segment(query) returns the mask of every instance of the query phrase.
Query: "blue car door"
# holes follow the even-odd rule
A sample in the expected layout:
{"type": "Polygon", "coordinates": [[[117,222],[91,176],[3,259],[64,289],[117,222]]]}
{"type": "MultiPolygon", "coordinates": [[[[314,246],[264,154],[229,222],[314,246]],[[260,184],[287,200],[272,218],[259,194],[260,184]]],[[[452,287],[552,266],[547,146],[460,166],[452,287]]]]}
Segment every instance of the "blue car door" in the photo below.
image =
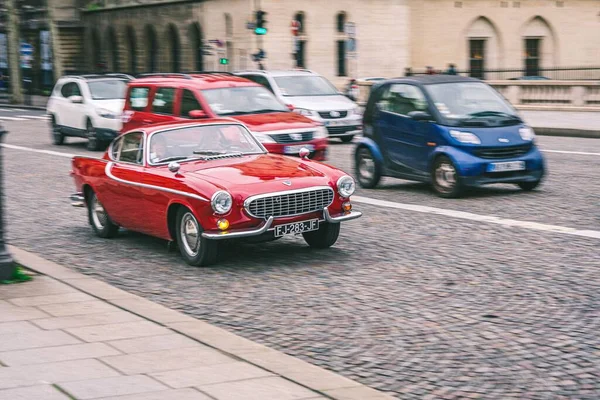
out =
{"type": "Polygon", "coordinates": [[[399,172],[412,173],[419,173],[426,172],[428,153],[430,149],[427,145],[429,132],[432,127],[430,123],[413,120],[408,114],[413,111],[428,111],[427,99],[418,87],[407,84],[390,84],[386,89],[378,105],[379,115],[377,119],[384,149],[392,168],[399,172]]]}

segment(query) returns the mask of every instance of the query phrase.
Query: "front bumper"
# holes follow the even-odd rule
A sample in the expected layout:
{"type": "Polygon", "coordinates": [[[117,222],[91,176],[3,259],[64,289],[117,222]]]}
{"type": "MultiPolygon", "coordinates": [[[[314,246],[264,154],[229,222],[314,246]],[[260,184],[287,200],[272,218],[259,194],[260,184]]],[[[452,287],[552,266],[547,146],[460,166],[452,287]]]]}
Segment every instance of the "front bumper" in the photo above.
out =
{"type": "Polygon", "coordinates": [[[303,147],[312,148],[309,155],[309,158],[317,161],[322,161],[326,159],[327,151],[327,138],[322,138],[320,139],[314,139],[310,141],[304,142],[280,143],[263,143],[263,146],[271,153],[280,154],[299,157],[299,149],[303,147]],[[298,151],[290,152],[289,149],[291,146],[298,148],[298,151]]]}
{"type": "MultiPolygon", "coordinates": [[[[215,240],[232,239],[248,237],[261,235],[276,229],[273,227],[274,217],[269,217],[262,225],[256,228],[222,231],[206,231],[202,233],[202,236],[207,239],[215,240]]],[[[323,209],[323,218],[319,222],[340,223],[361,217],[363,213],[356,211],[352,211],[333,216],[329,212],[328,208],[323,209]]]]}
{"type": "Polygon", "coordinates": [[[85,198],[83,194],[84,193],[79,192],[74,194],[70,195],[71,205],[75,207],[85,207],[85,198]]]}

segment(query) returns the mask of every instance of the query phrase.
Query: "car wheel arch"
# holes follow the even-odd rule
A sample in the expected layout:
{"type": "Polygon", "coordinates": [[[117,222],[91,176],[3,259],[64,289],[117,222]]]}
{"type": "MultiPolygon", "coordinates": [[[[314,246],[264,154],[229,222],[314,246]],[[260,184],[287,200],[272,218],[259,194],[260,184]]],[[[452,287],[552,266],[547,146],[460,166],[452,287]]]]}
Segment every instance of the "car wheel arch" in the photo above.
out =
{"type": "Polygon", "coordinates": [[[190,211],[194,216],[200,225],[203,226],[201,220],[197,214],[194,210],[190,205],[183,202],[177,201],[172,201],[168,206],[166,215],[167,219],[167,226],[168,232],[170,239],[174,241],[177,240],[177,215],[180,208],[184,208],[190,211]]]}

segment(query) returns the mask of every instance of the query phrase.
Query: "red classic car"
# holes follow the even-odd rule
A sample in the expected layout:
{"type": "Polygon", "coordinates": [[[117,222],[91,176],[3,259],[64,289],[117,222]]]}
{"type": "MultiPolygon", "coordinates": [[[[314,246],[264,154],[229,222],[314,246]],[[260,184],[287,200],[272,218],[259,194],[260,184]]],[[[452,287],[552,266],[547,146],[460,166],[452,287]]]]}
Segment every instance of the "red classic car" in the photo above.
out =
{"type": "Polygon", "coordinates": [[[208,119],[192,122],[147,126],[143,129],[129,131],[114,140],[101,159],[78,156],[73,158],[72,164],[77,193],[71,196],[74,206],[87,206],[90,224],[97,235],[106,238],[116,236],[120,227],[162,238],[177,245],[185,261],[192,265],[202,266],[217,262],[217,240],[244,238],[259,241],[273,240],[288,234],[302,234],[310,247],[327,248],[336,242],[340,229],[340,222],[360,217],[361,213],[353,210],[349,199],[355,189],[355,180],[342,171],[306,158],[308,150],[301,151],[301,159],[269,153],[244,125],[230,119],[208,119]]]}

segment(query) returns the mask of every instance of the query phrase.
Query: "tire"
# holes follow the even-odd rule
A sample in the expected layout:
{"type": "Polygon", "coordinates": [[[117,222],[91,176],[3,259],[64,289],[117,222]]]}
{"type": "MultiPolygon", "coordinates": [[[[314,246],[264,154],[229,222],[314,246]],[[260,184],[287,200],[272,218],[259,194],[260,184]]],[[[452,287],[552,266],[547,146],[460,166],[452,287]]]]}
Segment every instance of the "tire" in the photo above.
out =
{"type": "Polygon", "coordinates": [[[337,223],[329,223],[325,222],[320,225],[319,230],[308,232],[302,234],[305,240],[310,247],[319,249],[323,249],[328,248],[334,245],[339,237],[340,229],[341,224],[337,223]]]}
{"type": "Polygon", "coordinates": [[[437,195],[443,198],[456,198],[460,196],[463,190],[461,179],[453,162],[446,156],[440,156],[435,161],[431,173],[432,185],[437,195]]]}
{"type": "Polygon", "coordinates": [[[99,202],[95,193],[91,192],[87,201],[89,222],[97,236],[104,238],[113,238],[118,234],[119,226],[113,223],[100,202],[99,202]]]}
{"type": "Polygon", "coordinates": [[[535,189],[541,182],[541,178],[540,180],[524,182],[520,182],[517,184],[522,190],[527,191],[531,191],[535,189]]]}
{"type": "Polygon", "coordinates": [[[375,188],[381,179],[381,166],[376,161],[370,149],[364,146],[356,148],[355,159],[355,172],[359,185],[363,188],[375,188]]]}
{"type": "Polygon", "coordinates": [[[65,135],[61,132],[60,128],[57,124],[56,122],[56,118],[53,114],[51,117],[51,135],[53,143],[53,144],[58,145],[63,145],[65,140],[65,135]]]}
{"type": "Polygon", "coordinates": [[[185,207],[181,207],[177,213],[176,234],[178,247],[182,256],[186,263],[192,266],[208,266],[217,262],[218,250],[218,242],[206,239],[201,236],[203,229],[192,212],[185,207]],[[196,243],[192,242],[194,233],[195,229],[195,239],[196,243]]]}
{"type": "Polygon", "coordinates": [[[96,131],[91,121],[88,118],[86,125],[86,137],[88,140],[86,148],[90,151],[98,151],[103,149],[103,142],[97,139],[96,131]]]}
{"type": "Polygon", "coordinates": [[[347,135],[349,136],[344,136],[340,138],[343,143],[348,143],[352,141],[354,137],[354,135],[347,135]]]}

